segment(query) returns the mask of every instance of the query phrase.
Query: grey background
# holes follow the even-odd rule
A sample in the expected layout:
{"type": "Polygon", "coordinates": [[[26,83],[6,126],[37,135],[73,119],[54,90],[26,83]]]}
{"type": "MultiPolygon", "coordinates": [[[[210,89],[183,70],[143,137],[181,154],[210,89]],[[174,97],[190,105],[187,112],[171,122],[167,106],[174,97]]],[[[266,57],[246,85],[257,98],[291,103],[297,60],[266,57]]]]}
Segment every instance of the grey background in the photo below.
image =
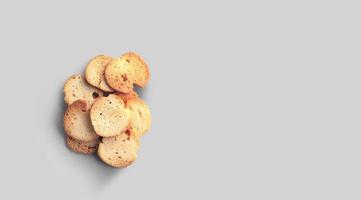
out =
{"type": "Polygon", "coordinates": [[[177,199],[194,198],[239,199],[361,199],[360,149],[360,65],[361,41],[359,1],[203,1],[55,1],[0,1],[0,53],[1,57],[0,100],[1,141],[0,150],[0,199],[26,198],[51,199],[177,199]],[[71,152],[65,145],[62,127],[62,117],[64,109],[62,89],[64,82],[70,75],[83,72],[85,64],[94,56],[101,53],[117,56],[129,50],[136,51],[147,60],[151,71],[151,81],[142,94],[152,110],[153,121],[151,131],[143,139],[137,162],[128,169],[114,169],[106,166],[94,156],[85,156],[71,152]]]}

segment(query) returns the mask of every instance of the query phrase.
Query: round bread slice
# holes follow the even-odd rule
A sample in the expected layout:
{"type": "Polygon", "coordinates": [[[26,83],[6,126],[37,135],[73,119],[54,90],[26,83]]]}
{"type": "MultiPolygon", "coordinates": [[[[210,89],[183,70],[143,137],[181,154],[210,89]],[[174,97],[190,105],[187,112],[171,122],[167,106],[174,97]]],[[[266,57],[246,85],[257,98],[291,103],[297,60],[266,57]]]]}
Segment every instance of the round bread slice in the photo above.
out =
{"type": "Polygon", "coordinates": [[[150,128],[151,124],[151,114],[149,109],[145,102],[141,99],[137,98],[132,98],[127,101],[127,107],[131,112],[132,113],[131,118],[130,129],[133,134],[137,137],[143,136],[150,128]]]}
{"type": "Polygon", "coordinates": [[[87,110],[90,109],[91,105],[92,105],[96,98],[103,95],[103,92],[97,88],[94,87],[90,85],[85,81],[84,77],[78,74],[70,77],[66,82],[64,86],[64,94],[65,94],[64,98],[65,102],[69,105],[76,101],[77,100],[81,99],[86,101],[87,105],[87,110]]]}
{"type": "Polygon", "coordinates": [[[107,65],[105,72],[105,78],[110,87],[117,91],[125,93],[130,93],[133,89],[133,83],[141,87],[145,87],[149,79],[149,73],[148,66],[140,56],[133,52],[129,52],[124,54],[120,58],[114,59],[107,65]]]}
{"type": "Polygon", "coordinates": [[[130,66],[128,62],[124,59],[120,58],[114,58],[107,66],[105,72],[105,78],[110,87],[117,91],[123,92],[124,93],[128,93],[132,91],[133,89],[133,84],[134,82],[132,73],[130,70],[130,66]]]}
{"type": "Polygon", "coordinates": [[[68,147],[72,150],[76,152],[85,154],[89,154],[93,153],[97,151],[98,145],[100,141],[99,139],[89,142],[83,142],[75,139],[71,137],[67,136],[67,142],[66,142],[68,147]]]}
{"type": "Polygon", "coordinates": [[[113,92],[113,89],[110,88],[107,83],[104,76],[105,71],[106,67],[108,64],[112,59],[111,57],[104,55],[99,55],[95,57],[87,64],[85,72],[85,77],[87,81],[90,85],[94,86],[106,92],[113,92]]]}
{"type": "Polygon", "coordinates": [[[142,58],[137,54],[133,52],[128,52],[124,54],[123,54],[121,58],[121,59],[125,59],[129,64],[131,69],[134,81],[135,84],[143,88],[147,83],[149,81],[150,75],[148,67],[143,58],[142,58]]]}
{"type": "Polygon", "coordinates": [[[138,94],[134,91],[132,89],[132,91],[128,93],[116,92],[115,94],[121,98],[126,104],[129,99],[138,98],[138,94]]]}
{"type": "Polygon", "coordinates": [[[91,109],[90,114],[91,122],[93,126],[96,133],[100,136],[106,137],[115,136],[120,134],[126,130],[129,126],[130,120],[130,113],[125,107],[125,105],[122,99],[116,95],[112,94],[106,97],[101,97],[96,100],[93,105],[91,109]]]}
{"type": "Polygon", "coordinates": [[[107,164],[113,167],[125,167],[130,165],[136,160],[137,156],[137,152],[139,148],[140,144],[139,139],[124,132],[118,136],[103,138],[99,145],[98,152],[99,158],[107,164]]]}
{"type": "Polygon", "coordinates": [[[95,132],[91,123],[90,116],[90,111],[87,110],[87,103],[83,100],[78,100],[68,106],[64,116],[64,128],[67,135],[75,139],[80,141],[87,142],[93,141],[99,138],[99,137],[95,132]]]}

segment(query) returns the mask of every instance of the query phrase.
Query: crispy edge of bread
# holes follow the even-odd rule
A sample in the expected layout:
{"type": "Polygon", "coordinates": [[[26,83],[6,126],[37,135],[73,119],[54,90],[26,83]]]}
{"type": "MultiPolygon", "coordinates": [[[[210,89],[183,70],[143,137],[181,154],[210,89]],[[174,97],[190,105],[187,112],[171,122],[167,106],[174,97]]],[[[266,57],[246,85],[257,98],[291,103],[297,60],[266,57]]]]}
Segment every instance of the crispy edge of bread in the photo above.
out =
{"type": "Polygon", "coordinates": [[[130,110],[131,110],[132,115],[131,120],[130,129],[135,136],[140,137],[142,136],[150,130],[151,126],[151,122],[152,118],[151,117],[151,113],[149,108],[145,101],[139,98],[131,98],[133,99],[129,99],[127,102],[126,108],[130,110]],[[135,130],[134,125],[135,127],[135,120],[147,120],[139,123],[145,123],[144,126],[145,128],[142,130],[135,130]],[[140,113],[139,111],[140,109],[140,113]]]}
{"type": "Polygon", "coordinates": [[[95,140],[90,142],[83,142],[75,139],[71,137],[67,136],[66,143],[69,148],[75,152],[85,154],[91,154],[96,152],[97,151],[100,140],[100,139],[95,140]]]}
{"type": "Polygon", "coordinates": [[[126,105],[128,101],[129,100],[134,98],[138,98],[139,97],[137,93],[136,92],[132,90],[132,91],[128,93],[117,92],[113,93],[118,96],[123,100],[126,105]]]}

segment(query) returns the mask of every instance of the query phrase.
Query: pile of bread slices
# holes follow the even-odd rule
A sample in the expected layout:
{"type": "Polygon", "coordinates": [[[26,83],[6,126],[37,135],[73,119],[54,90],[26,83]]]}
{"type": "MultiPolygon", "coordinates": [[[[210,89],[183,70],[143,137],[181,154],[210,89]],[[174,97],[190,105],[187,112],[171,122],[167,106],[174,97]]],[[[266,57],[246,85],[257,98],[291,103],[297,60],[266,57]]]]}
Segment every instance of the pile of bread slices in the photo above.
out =
{"type": "Polygon", "coordinates": [[[81,75],[72,75],[66,82],[64,86],[64,99],[68,106],[64,116],[64,127],[67,137],[67,144],[70,149],[80,153],[89,154],[97,152],[102,161],[111,166],[116,167],[126,167],[133,163],[136,159],[140,143],[139,139],[143,135],[150,129],[151,121],[151,115],[148,107],[143,100],[139,98],[137,94],[133,89],[133,83],[141,88],[145,87],[149,79],[149,70],[147,65],[141,57],[133,52],[128,52],[117,58],[104,55],[99,55],[89,61],[86,67],[85,73],[85,77],[81,75]]]}

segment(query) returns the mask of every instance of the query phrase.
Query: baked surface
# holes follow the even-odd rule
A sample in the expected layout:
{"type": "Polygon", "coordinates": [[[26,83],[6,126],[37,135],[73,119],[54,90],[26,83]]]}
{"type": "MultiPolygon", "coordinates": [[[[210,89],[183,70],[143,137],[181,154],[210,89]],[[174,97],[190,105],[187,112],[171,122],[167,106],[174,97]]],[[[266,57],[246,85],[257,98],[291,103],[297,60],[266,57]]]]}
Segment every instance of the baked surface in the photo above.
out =
{"type": "Polygon", "coordinates": [[[133,52],[129,52],[124,54],[119,58],[114,59],[110,62],[106,68],[105,73],[105,78],[110,87],[117,91],[125,93],[130,93],[133,89],[133,83],[141,87],[145,87],[149,79],[149,73],[148,66],[140,56],[133,52]]]}
{"type": "Polygon", "coordinates": [[[76,101],[77,100],[82,99],[80,100],[85,100],[87,104],[87,109],[89,110],[91,106],[94,102],[96,98],[103,95],[103,91],[90,85],[87,83],[82,75],[77,74],[72,76],[66,81],[66,82],[64,86],[64,98],[65,102],[69,105],[76,101]]]}
{"type": "Polygon", "coordinates": [[[105,70],[108,64],[112,59],[110,56],[103,55],[99,55],[95,57],[87,64],[85,72],[85,77],[87,81],[90,85],[94,86],[106,92],[113,92],[113,89],[109,87],[105,79],[105,70]]]}
{"type": "Polygon", "coordinates": [[[122,99],[116,95],[111,94],[107,97],[101,97],[96,100],[93,105],[91,109],[90,114],[91,122],[93,126],[96,133],[100,136],[105,137],[109,137],[119,135],[125,131],[129,127],[130,119],[130,112],[125,107],[125,105],[122,99]]]}
{"type": "Polygon", "coordinates": [[[137,156],[137,152],[140,144],[138,138],[132,136],[125,133],[123,133],[117,136],[103,138],[99,145],[98,152],[99,158],[107,164],[113,167],[125,167],[130,165],[136,160],[137,156]]]}

